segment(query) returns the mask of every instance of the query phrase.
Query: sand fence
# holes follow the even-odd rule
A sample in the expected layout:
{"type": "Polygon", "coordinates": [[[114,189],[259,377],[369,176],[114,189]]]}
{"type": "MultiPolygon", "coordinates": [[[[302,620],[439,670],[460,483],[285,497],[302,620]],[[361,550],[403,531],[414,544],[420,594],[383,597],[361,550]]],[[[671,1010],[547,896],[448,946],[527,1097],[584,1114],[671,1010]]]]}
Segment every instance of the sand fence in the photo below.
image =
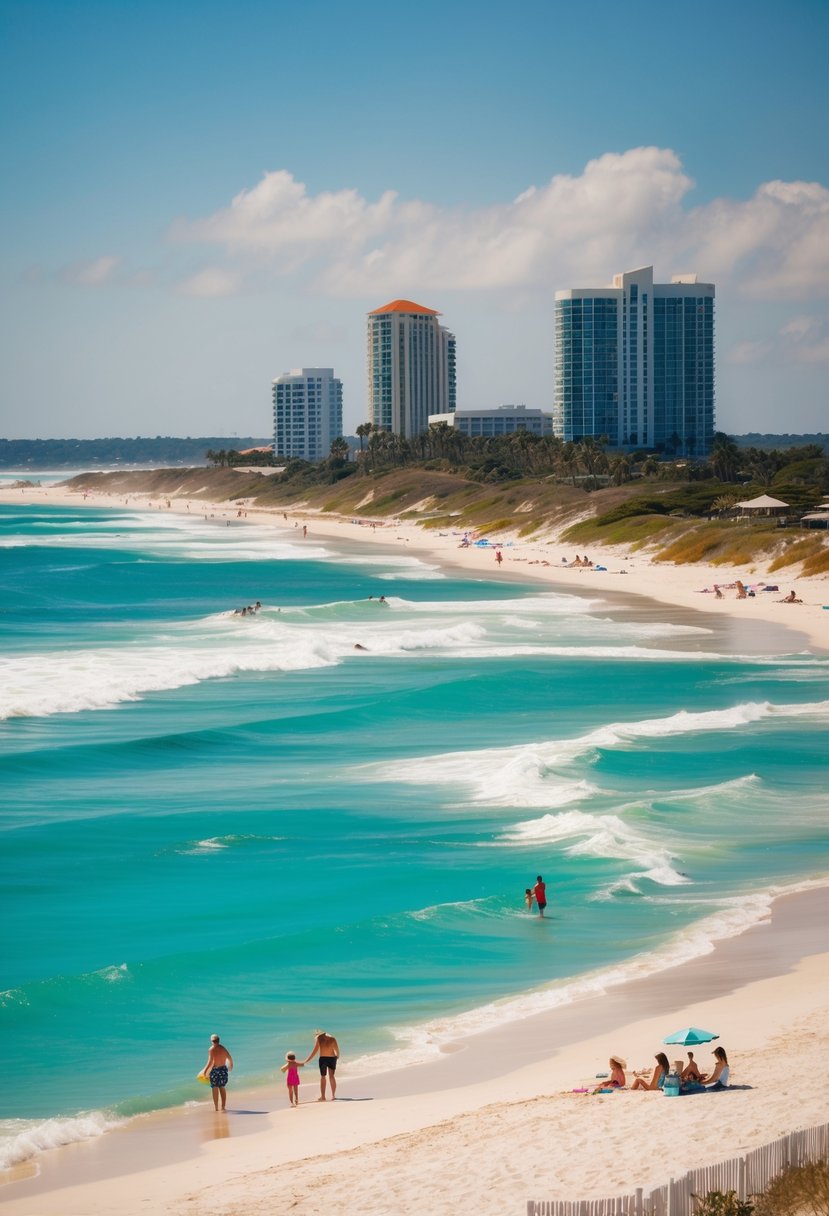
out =
{"type": "Polygon", "coordinates": [[[633,1193],[614,1197],[578,1201],[560,1200],[527,1200],[527,1216],[693,1216],[696,1197],[703,1197],[711,1191],[734,1191],[740,1200],[763,1192],[772,1181],[787,1168],[829,1159],[829,1123],[793,1132],[742,1156],[691,1171],[647,1193],[640,1187],[633,1193]]]}

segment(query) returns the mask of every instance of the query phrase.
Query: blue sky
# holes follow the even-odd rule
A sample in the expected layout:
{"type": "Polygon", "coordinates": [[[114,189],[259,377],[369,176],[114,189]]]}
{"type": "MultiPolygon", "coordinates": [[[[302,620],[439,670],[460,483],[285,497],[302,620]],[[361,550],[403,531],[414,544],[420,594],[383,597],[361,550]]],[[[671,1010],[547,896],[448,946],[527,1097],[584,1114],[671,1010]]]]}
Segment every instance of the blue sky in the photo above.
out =
{"type": "Polygon", "coordinates": [[[467,407],[513,401],[550,408],[553,376],[552,309],[557,288],[607,284],[614,272],[653,262],[659,280],[690,270],[717,284],[718,424],[730,431],[829,429],[825,387],[829,365],[829,179],[824,51],[829,42],[829,3],[823,0],[656,3],[433,3],[370,6],[329,3],[31,3],[0,5],[4,165],[0,433],[10,438],[118,434],[269,434],[271,378],[296,365],[333,366],[344,381],[346,430],[365,418],[365,312],[401,295],[441,310],[458,339],[459,403],[467,407]]]}

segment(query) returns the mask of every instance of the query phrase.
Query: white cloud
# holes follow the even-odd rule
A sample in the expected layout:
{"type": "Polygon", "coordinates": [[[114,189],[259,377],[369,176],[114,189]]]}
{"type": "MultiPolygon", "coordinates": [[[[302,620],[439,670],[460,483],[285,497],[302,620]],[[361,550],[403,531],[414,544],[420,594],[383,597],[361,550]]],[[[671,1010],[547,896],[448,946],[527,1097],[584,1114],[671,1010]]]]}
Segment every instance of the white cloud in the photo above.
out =
{"type": "Polygon", "coordinates": [[[64,282],[92,287],[102,286],[111,282],[121,263],[121,259],[114,255],[105,255],[93,260],[76,263],[63,269],[60,273],[60,277],[64,282]]]}
{"type": "Polygon", "coordinates": [[[726,355],[729,362],[740,365],[751,364],[764,360],[774,348],[774,343],[770,340],[762,340],[758,341],[746,341],[736,344],[726,355]]]}
{"type": "Polygon", "coordinates": [[[781,327],[773,337],[752,341],[745,341],[737,344],[727,354],[728,361],[735,364],[747,364],[773,360],[777,362],[811,364],[829,362],[829,324],[825,318],[813,316],[800,315],[792,318],[781,327]]]}
{"type": "Polygon", "coordinates": [[[787,349],[787,353],[791,361],[805,363],[818,363],[829,362],[829,325],[825,318],[810,316],[796,316],[783,326],[780,333],[787,349]]]}
{"type": "Polygon", "coordinates": [[[404,200],[389,190],[373,203],[351,188],[313,195],[285,169],[267,173],[259,184],[236,195],[228,206],[203,219],[176,222],[173,239],[219,246],[244,269],[253,265],[277,275],[293,274],[304,268],[319,291],[345,297],[457,290],[492,291],[602,285],[617,271],[654,262],[658,275],[667,276],[679,266],[698,270],[700,277],[759,298],[825,295],[829,287],[829,190],[817,183],[773,181],[761,184],[749,200],[719,199],[690,210],[683,205],[693,183],[671,149],[641,147],[591,160],[580,175],[556,175],[545,185],[527,189],[511,201],[487,207],[446,209],[422,200],[404,200]]]}
{"type": "Polygon", "coordinates": [[[239,272],[216,267],[209,267],[179,282],[176,286],[177,294],[198,298],[209,299],[222,298],[235,295],[241,289],[243,278],[239,272]]]}

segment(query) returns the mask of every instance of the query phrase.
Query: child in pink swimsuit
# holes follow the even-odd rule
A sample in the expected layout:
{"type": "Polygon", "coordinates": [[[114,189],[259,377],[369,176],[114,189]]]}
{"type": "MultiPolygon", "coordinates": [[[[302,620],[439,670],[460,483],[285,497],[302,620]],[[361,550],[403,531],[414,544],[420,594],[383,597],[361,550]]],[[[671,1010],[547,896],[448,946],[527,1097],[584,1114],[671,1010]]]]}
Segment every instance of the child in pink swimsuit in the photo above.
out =
{"type": "Polygon", "coordinates": [[[287,1073],[286,1080],[289,1096],[289,1101],[292,1106],[298,1106],[298,1089],[300,1082],[298,1070],[305,1065],[297,1062],[295,1053],[290,1052],[285,1055],[286,1062],[281,1069],[282,1073],[287,1073]]]}

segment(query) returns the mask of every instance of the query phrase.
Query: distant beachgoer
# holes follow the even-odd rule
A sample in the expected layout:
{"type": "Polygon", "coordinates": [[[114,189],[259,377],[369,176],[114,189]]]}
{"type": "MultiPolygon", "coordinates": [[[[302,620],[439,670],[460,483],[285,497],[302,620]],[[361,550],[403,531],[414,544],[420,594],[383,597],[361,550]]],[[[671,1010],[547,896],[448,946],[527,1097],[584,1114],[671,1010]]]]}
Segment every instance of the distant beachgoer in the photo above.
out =
{"type": "Polygon", "coordinates": [[[747,591],[745,586],[740,580],[736,580],[735,585],[738,599],[745,599],[747,596],[747,591]]]}
{"type": "Polygon", "coordinates": [[[528,911],[532,911],[534,899],[532,891],[529,887],[525,891],[525,903],[528,911]]]}
{"type": "Polygon", "coordinates": [[[303,524],[303,538],[307,537],[307,526],[303,524]]]}
{"type": "Polygon", "coordinates": [[[783,600],[777,601],[783,603],[802,603],[802,600],[796,597],[794,590],[791,590],[789,594],[783,600]]]}
{"type": "Polygon", "coordinates": [[[303,1063],[297,1062],[295,1053],[290,1052],[285,1055],[286,1063],[282,1066],[281,1071],[283,1074],[287,1073],[286,1081],[289,1097],[289,1101],[292,1106],[298,1106],[298,1089],[300,1081],[298,1069],[305,1066],[303,1063]]]}
{"type": "Polygon", "coordinates": [[[539,910],[539,915],[543,918],[545,909],[547,905],[546,892],[546,885],[543,880],[541,875],[537,875],[537,880],[532,892],[539,910]]]}
{"type": "Polygon", "coordinates": [[[367,647],[359,643],[354,644],[354,649],[360,651],[367,651],[367,647]]]}
{"type": "Polygon", "coordinates": [[[226,1089],[229,1071],[233,1070],[233,1061],[230,1052],[222,1045],[218,1034],[213,1034],[207,1062],[199,1075],[209,1076],[214,1107],[217,1111],[226,1109],[226,1089]]]}
{"type": "Polygon", "coordinates": [[[610,1069],[610,1075],[608,1079],[603,1079],[600,1085],[595,1088],[593,1092],[597,1093],[604,1089],[611,1089],[624,1088],[626,1085],[626,1079],[625,1070],[627,1066],[626,1061],[621,1057],[613,1055],[609,1058],[608,1065],[610,1069]]]}
{"type": "Polygon", "coordinates": [[[503,556],[501,550],[497,548],[495,556],[497,564],[501,564],[503,560],[503,556]]]}
{"type": "Polygon", "coordinates": [[[730,1071],[727,1055],[724,1048],[718,1046],[713,1053],[717,1063],[712,1073],[703,1075],[700,1079],[707,1090],[720,1090],[728,1087],[730,1071]]]}
{"type": "Polygon", "coordinates": [[[694,1052],[688,1051],[688,1064],[683,1067],[680,1071],[682,1083],[692,1081],[699,1082],[701,1078],[699,1070],[694,1058],[694,1052]]]}
{"type": "Polygon", "coordinates": [[[332,1100],[336,1099],[336,1079],[335,1074],[340,1052],[336,1038],[323,1031],[315,1031],[316,1037],[314,1048],[303,1063],[307,1064],[314,1056],[319,1055],[320,1087],[320,1095],[319,1102],[324,1102],[326,1098],[326,1082],[330,1081],[332,1100]]]}
{"type": "Polygon", "coordinates": [[[640,1090],[655,1091],[663,1088],[665,1080],[670,1069],[670,1065],[666,1055],[661,1052],[656,1054],[655,1058],[657,1062],[650,1081],[646,1081],[641,1077],[636,1078],[631,1088],[634,1090],[640,1090]]]}
{"type": "Polygon", "coordinates": [[[380,595],[378,599],[378,602],[383,604],[387,604],[387,601],[385,596],[384,595],[380,595]]]}
{"type": "Polygon", "coordinates": [[[721,600],[723,597],[722,592],[718,584],[714,584],[713,589],[716,599],[721,600]]]}

